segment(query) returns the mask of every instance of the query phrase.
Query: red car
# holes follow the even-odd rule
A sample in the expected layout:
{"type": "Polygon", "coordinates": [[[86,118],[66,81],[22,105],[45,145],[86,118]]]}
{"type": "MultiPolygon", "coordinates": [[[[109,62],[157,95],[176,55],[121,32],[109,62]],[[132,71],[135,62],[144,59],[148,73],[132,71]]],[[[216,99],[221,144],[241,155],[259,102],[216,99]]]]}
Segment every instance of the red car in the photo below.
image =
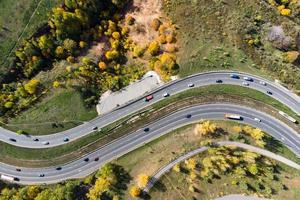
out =
{"type": "Polygon", "coordinates": [[[145,100],[145,101],[149,101],[153,99],[153,95],[150,95],[146,97],[145,100]]]}

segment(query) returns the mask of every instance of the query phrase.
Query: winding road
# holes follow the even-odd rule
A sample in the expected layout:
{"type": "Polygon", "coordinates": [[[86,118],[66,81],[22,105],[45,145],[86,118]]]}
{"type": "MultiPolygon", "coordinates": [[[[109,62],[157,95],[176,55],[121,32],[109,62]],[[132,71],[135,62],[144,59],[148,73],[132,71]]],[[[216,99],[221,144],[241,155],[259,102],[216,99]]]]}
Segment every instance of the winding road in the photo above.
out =
{"type": "Polygon", "coordinates": [[[38,148],[36,149],[47,148],[62,145],[85,136],[95,131],[95,127],[101,128],[137,111],[163,99],[163,94],[167,92],[172,95],[190,89],[188,86],[190,83],[194,83],[194,87],[198,87],[217,84],[215,80],[222,80],[222,84],[238,85],[251,88],[265,93],[269,91],[273,94],[267,94],[291,108],[296,113],[300,116],[300,98],[296,95],[282,86],[260,77],[244,73],[224,71],[220,71],[218,72],[209,72],[197,74],[171,82],[149,93],[153,95],[154,99],[149,102],[145,102],[144,97],[139,98],[132,101],[107,114],[98,117],[92,120],[74,128],[61,132],[49,135],[36,136],[28,135],[20,135],[0,127],[0,140],[15,146],[27,148],[38,148]],[[250,77],[254,80],[248,81],[249,86],[244,85],[241,83],[246,81],[242,77],[250,77]],[[230,77],[231,74],[235,74],[239,76],[239,79],[234,79],[230,77]],[[265,81],[266,85],[260,83],[265,81]],[[68,141],[64,141],[67,137],[68,141]],[[38,141],[34,141],[34,139],[38,139],[38,141]],[[46,145],[45,143],[50,143],[46,145]]]}
{"type": "Polygon", "coordinates": [[[146,126],[145,128],[150,128],[146,133],[144,128],[118,139],[95,151],[90,153],[84,157],[64,165],[45,168],[22,168],[20,172],[16,170],[15,166],[0,163],[0,174],[3,174],[18,178],[18,184],[47,184],[56,183],[68,179],[85,177],[87,175],[95,171],[104,164],[133,150],[136,149],[144,144],[185,125],[196,122],[203,119],[213,119],[217,120],[224,119],[224,113],[233,113],[241,115],[244,119],[239,122],[254,126],[259,128],[281,141],[291,149],[296,155],[300,156],[300,139],[297,132],[282,122],[269,115],[247,107],[229,104],[209,104],[194,106],[180,110],[146,126]],[[259,122],[254,120],[255,116],[263,120],[259,122]],[[43,173],[45,177],[38,177],[43,173]],[[60,170],[55,169],[60,166],[60,170]],[[89,158],[88,162],[85,158],[89,158]],[[94,158],[98,158],[97,162],[94,158]]]}
{"type": "MultiPolygon", "coordinates": [[[[242,143],[238,142],[225,141],[216,142],[217,147],[218,146],[232,146],[239,147],[246,150],[257,153],[259,154],[275,160],[283,163],[295,169],[300,170],[300,165],[294,162],[274,153],[257,147],[242,143]]],[[[149,182],[145,188],[144,189],[145,192],[149,192],[150,190],[155,184],[164,174],[168,172],[177,164],[187,159],[205,151],[209,149],[211,147],[204,146],[189,152],[181,156],[175,160],[171,162],[170,163],[159,170],[152,176],[149,182]]]]}

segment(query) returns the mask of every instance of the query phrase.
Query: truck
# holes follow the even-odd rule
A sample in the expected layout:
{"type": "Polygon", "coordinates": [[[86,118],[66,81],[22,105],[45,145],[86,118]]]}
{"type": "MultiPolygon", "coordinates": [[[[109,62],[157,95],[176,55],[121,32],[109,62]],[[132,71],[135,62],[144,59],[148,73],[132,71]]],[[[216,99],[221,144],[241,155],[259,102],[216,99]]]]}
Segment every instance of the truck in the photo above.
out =
{"type": "Polygon", "coordinates": [[[243,118],[239,115],[235,114],[225,114],[224,117],[228,119],[240,120],[243,118]]]}
{"type": "Polygon", "coordinates": [[[19,179],[13,177],[1,174],[0,177],[0,179],[11,182],[19,179]]]}
{"type": "Polygon", "coordinates": [[[290,121],[294,123],[297,123],[297,120],[287,114],[282,111],[279,111],[280,116],[281,115],[290,121]]]}

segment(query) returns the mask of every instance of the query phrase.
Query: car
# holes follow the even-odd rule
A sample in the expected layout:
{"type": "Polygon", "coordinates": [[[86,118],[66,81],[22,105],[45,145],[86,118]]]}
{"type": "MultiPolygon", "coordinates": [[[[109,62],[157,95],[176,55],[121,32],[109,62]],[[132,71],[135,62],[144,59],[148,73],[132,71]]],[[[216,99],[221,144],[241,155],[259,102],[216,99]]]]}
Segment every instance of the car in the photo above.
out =
{"type": "Polygon", "coordinates": [[[239,76],[235,74],[231,74],[230,77],[234,79],[240,79],[240,77],[239,76]]]}
{"type": "Polygon", "coordinates": [[[248,77],[243,77],[244,80],[252,82],[254,80],[252,78],[248,77]]]}
{"type": "Polygon", "coordinates": [[[249,83],[245,82],[242,82],[242,85],[247,86],[249,86],[249,83]]]}
{"type": "Polygon", "coordinates": [[[97,157],[93,160],[95,161],[99,161],[99,157],[97,157]]]}
{"type": "Polygon", "coordinates": [[[85,158],[84,161],[87,162],[89,161],[89,158],[85,158]]]}
{"type": "Polygon", "coordinates": [[[165,92],[163,95],[163,97],[168,97],[169,95],[169,93],[165,92]]]}
{"type": "Polygon", "coordinates": [[[193,83],[189,83],[188,86],[189,87],[194,87],[194,84],[193,83]]]}
{"type": "Polygon", "coordinates": [[[20,172],[22,170],[20,168],[16,168],[16,171],[20,172]]]}
{"type": "Polygon", "coordinates": [[[216,83],[220,83],[224,82],[220,79],[216,80],[216,83]]]}
{"type": "Polygon", "coordinates": [[[37,141],[36,142],[40,140],[38,138],[34,138],[33,141],[37,141]]]}
{"type": "Polygon", "coordinates": [[[94,129],[92,130],[98,130],[98,127],[96,126],[92,128],[94,129]]]}
{"type": "Polygon", "coordinates": [[[284,141],[285,140],[282,136],[281,139],[282,140],[284,141]]]}
{"type": "Polygon", "coordinates": [[[187,114],[186,117],[187,118],[191,118],[193,116],[191,114],[187,114]]]}
{"type": "Polygon", "coordinates": [[[64,142],[68,142],[69,140],[68,136],[67,138],[66,136],[63,140],[64,142]]]}
{"type": "Polygon", "coordinates": [[[153,95],[147,95],[149,96],[145,97],[145,101],[147,102],[153,99],[153,95]]]}
{"type": "Polygon", "coordinates": [[[266,82],[262,81],[258,82],[262,85],[266,86],[267,85],[266,82]]]}
{"type": "Polygon", "coordinates": [[[9,140],[13,142],[17,142],[16,139],[12,138],[9,138],[9,140]]]}
{"type": "Polygon", "coordinates": [[[40,174],[39,177],[44,177],[46,175],[44,174],[40,174]]]}
{"type": "Polygon", "coordinates": [[[47,145],[51,144],[47,141],[42,142],[43,145],[47,145]]]}
{"type": "Polygon", "coordinates": [[[148,128],[144,128],[144,132],[147,132],[151,129],[147,127],[148,128]]]}
{"type": "Polygon", "coordinates": [[[273,93],[271,91],[267,91],[267,94],[272,95],[273,93]]]}
{"type": "Polygon", "coordinates": [[[61,167],[57,167],[56,170],[61,170],[63,168],[61,167]]]}
{"type": "Polygon", "coordinates": [[[255,121],[260,122],[261,122],[261,119],[257,118],[254,118],[255,121]]]}

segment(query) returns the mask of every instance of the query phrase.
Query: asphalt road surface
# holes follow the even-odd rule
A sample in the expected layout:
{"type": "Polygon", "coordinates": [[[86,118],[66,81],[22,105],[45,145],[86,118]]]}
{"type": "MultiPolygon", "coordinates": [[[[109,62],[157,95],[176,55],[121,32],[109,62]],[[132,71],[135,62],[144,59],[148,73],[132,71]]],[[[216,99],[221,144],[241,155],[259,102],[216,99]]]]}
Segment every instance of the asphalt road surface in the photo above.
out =
{"type": "Polygon", "coordinates": [[[94,131],[93,128],[96,127],[101,128],[124,117],[163,99],[163,95],[166,91],[171,95],[190,89],[189,84],[194,84],[194,87],[198,87],[216,84],[226,84],[239,85],[257,90],[271,96],[284,104],[300,115],[300,98],[289,90],[275,83],[260,77],[248,74],[236,72],[209,72],[198,74],[172,82],[161,87],[150,93],[154,97],[151,101],[147,102],[144,99],[145,96],[132,101],[125,105],[109,113],[98,117],[92,120],[74,128],[61,132],[49,135],[38,136],[24,135],[18,135],[11,131],[1,128],[0,129],[0,140],[15,146],[30,148],[47,148],[61,145],[85,136],[94,131]],[[235,74],[239,76],[239,79],[234,79],[230,77],[231,74],[235,74]],[[251,77],[253,81],[246,81],[242,79],[245,77],[251,77]],[[248,86],[243,85],[242,82],[246,82],[250,85],[248,86]],[[222,80],[222,83],[216,83],[216,80],[222,80]],[[265,85],[261,84],[261,80],[267,84],[265,85]],[[267,94],[268,90],[273,94],[267,94]],[[69,141],[63,141],[66,137],[69,141]],[[45,141],[50,144],[45,145],[45,141]],[[14,139],[16,141],[11,141],[10,139],[14,139]],[[38,141],[34,141],[37,137],[38,141]]]}
{"type": "Polygon", "coordinates": [[[231,113],[240,115],[243,119],[238,121],[259,128],[281,141],[299,156],[300,154],[300,139],[298,133],[282,122],[269,115],[250,108],[229,104],[209,104],[195,106],[178,111],[128,135],[120,138],[93,152],[77,160],[71,162],[62,166],[55,166],[46,168],[21,168],[20,172],[16,171],[17,166],[11,166],[6,164],[0,163],[0,174],[11,176],[19,179],[18,184],[47,184],[56,183],[68,179],[84,177],[95,171],[104,164],[133,150],[171,131],[188,124],[204,119],[224,119],[224,113],[231,113]],[[258,118],[262,121],[260,122],[255,121],[254,118],[258,118]],[[45,177],[38,177],[43,173],[45,177]],[[56,170],[57,167],[61,167],[61,170],[56,170]],[[145,132],[145,128],[149,128],[149,130],[145,132]],[[85,161],[86,158],[90,159],[85,161]],[[94,160],[98,157],[97,161],[94,160]]]}
{"type": "MultiPolygon", "coordinates": [[[[300,165],[286,158],[269,151],[257,147],[242,143],[238,142],[230,141],[221,141],[219,142],[215,142],[216,147],[217,146],[234,146],[242,148],[252,152],[254,152],[272,159],[276,160],[285,164],[295,169],[300,170],[300,165]]],[[[209,149],[211,147],[204,146],[189,152],[179,157],[175,160],[171,162],[167,165],[163,167],[154,174],[147,185],[144,189],[145,192],[149,192],[150,190],[155,184],[164,174],[168,172],[177,164],[187,159],[205,151],[209,149]]]]}

